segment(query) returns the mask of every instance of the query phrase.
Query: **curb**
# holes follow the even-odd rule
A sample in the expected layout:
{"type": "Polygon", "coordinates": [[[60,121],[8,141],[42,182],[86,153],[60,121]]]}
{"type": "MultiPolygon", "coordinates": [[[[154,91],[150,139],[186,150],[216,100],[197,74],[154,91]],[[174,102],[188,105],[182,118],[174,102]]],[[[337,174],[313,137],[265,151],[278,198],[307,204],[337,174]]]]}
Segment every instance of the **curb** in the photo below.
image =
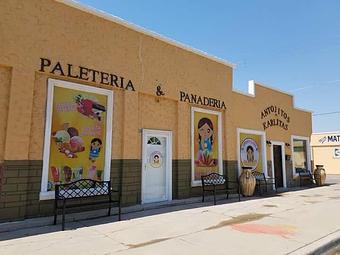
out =
{"type": "Polygon", "coordinates": [[[330,234],[302,247],[295,250],[286,254],[293,255],[330,255],[335,254],[336,250],[340,248],[340,229],[339,229],[331,233],[330,234]]]}

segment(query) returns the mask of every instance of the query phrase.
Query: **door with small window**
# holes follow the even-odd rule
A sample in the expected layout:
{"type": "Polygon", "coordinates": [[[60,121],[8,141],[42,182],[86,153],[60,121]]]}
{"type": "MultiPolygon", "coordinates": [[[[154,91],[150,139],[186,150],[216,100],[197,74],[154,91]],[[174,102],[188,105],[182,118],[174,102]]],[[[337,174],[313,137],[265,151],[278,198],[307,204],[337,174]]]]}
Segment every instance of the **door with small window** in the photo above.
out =
{"type": "Polygon", "coordinates": [[[143,149],[142,186],[142,203],[160,202],[161,201],[171,200],[171,153],[171,131],[143,130],[143,149]]]}

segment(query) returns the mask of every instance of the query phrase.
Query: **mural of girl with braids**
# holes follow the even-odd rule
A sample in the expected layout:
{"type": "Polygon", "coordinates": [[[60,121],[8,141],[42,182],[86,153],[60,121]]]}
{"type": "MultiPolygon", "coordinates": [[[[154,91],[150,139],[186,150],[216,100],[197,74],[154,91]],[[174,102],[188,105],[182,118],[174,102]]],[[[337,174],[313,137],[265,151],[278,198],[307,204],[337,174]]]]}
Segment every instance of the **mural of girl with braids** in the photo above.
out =
{"type": "Polygon", "coordinates": [[[208,167],[216,166],[216,162],[213,158],[212,152],[214,143],[214,129],[213,124],[211,120],[207,118],[201,118],[198,123],[198,131],[199,137],[198,141],[199,149],[197,157],[196,165],[199,166],[210,166],[208,167]]]}

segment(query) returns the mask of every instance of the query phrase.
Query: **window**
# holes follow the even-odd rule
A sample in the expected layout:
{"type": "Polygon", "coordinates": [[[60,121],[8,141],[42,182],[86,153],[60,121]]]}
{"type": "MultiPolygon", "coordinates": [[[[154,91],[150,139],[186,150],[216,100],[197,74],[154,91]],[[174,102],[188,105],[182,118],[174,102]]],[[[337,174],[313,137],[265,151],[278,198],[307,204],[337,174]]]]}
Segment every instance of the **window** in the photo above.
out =
{"type": "Polygon", "coordinates": [[[147,143],[148,144],[157,145],[161,145],[161,141],[156,137],[150,137],[147,143]]]}
{"type": "Polygon", "coordinates": [[[293,162],[294,172],[296,175],[299,171],[304,170],[311,170],[310,167],[310,160],[308,151],[309,145],[309,143],[308,138],[304,138],[300,137],[299,138],[295,137],[294,139],[293,137],[293,162]]]}

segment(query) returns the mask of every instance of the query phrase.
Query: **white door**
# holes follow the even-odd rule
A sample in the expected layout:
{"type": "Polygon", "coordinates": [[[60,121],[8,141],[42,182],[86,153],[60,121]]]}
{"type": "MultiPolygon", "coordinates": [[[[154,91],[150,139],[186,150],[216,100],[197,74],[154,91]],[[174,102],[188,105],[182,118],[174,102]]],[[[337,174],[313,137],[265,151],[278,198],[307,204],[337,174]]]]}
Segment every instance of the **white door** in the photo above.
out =
{"type": "Polygon", "coordinates": [[[143,157],[142,170],[142,203],[158,202],[162,201],[171,200],[172,197],[171,192],[172,179],[171,171],[172,173],[171,140],[171,131],[143,130],[143,149],[142,153],[143,157]]]}

